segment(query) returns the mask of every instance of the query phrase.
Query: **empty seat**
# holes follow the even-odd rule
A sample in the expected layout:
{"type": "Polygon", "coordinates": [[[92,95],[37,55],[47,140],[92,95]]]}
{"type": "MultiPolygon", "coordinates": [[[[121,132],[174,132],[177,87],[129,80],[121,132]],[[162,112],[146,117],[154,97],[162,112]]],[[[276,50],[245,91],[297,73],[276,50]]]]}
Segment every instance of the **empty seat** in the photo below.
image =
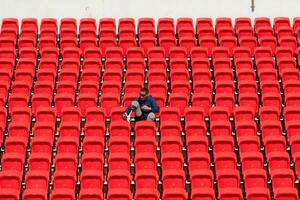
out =
{"type": "Polygon", "coordinates": [[[296,188],[290,187],[284,187],[282,188],[276,188],[274,192],[274,194],[275,198],[279,200],[288,199],[294,200],[298,199],[298,190],[297,192],[296,188]]]}

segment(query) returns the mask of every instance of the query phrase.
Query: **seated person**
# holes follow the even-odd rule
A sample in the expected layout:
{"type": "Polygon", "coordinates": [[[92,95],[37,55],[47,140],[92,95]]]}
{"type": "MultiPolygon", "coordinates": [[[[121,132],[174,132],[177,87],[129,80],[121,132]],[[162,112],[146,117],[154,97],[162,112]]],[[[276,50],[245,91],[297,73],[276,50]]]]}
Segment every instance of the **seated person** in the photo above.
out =
{"type": "Polygon", "coordinates": [[[149,120],[154,121],[155,119],[155,113],[159,112],[159,107],[156,102],[154,98],[152,96],[148,95],[148,89],[146,88],[142,88],[140,92],[140,97],[139,97],[132,102],[131,105],[128,106],[123,115],[123,119],[129,121],[131,112],[135,112],[135,119],[136,121],[145,120],[149,120]]]}

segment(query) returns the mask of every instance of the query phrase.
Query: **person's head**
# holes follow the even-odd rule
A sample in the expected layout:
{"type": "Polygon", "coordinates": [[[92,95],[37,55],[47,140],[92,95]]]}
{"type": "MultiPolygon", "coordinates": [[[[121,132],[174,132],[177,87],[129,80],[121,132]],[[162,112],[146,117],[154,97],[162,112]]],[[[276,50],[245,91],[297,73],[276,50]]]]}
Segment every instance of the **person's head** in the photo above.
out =
{"type": "Polygon", "coordinates": [[[141,88],[140,93],[140,97],[138,97],[142,100],[145,100],[148,94],[148,89],[146,88],[141,88]]]}

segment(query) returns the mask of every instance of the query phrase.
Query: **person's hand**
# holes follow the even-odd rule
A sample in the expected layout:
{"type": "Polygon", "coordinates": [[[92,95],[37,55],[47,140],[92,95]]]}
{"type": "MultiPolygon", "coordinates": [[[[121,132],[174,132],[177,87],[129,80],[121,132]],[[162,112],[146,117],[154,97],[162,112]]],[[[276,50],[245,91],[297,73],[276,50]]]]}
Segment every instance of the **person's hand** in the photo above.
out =
{"type": "Polygon", "coordinates": [[[152,108],[148,106],[146,106],[146,105],[142,107],[143,110],[150,111],[152,108]]]}

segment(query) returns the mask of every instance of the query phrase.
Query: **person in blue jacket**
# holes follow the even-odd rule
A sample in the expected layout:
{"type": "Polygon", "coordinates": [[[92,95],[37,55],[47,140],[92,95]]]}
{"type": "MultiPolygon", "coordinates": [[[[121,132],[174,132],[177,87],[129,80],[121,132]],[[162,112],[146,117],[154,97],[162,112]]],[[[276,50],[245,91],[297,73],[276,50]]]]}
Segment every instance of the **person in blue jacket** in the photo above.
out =
{"type": "Polygon", "coordinates": [[[148,95],[148,89],[146,88],[141,88],[140,92],[140,96],[131,103],[132,104],[128,106],[123,115],[123,119],[126,120],[129,118],[130,111],[135,112],[135,119],[136,121],[145,120],[149,120],[154,121],[155,119],[155,113],[159,112],[159,108],[160,109],[155,100],[152,96],[148,95]]]}

